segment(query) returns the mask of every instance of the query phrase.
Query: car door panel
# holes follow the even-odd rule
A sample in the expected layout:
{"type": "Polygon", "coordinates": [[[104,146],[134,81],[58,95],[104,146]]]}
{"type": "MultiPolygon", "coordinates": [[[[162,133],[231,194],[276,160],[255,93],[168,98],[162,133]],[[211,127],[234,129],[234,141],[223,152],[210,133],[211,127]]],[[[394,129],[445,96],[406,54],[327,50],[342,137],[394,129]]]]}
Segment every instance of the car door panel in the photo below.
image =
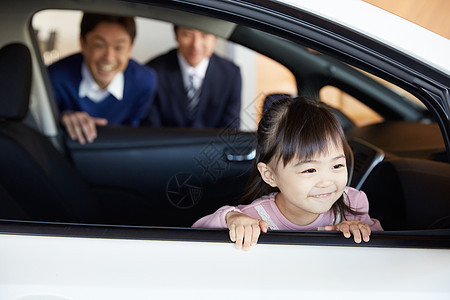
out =
{"type": "Polygon", "coordinates": [[[217,129],[198,130],[190,129],[108,126],[99,128],[98,138],[93,144],[81,145],[72,141],[67,142],[69,152],[75,166],[102,203],[104,211],[109,215],[111,224],[120,224],[179,226],[190,226],[195,220],[225,204],[237,204],[247,180],[252,161],[247,155],[254,149],[254,133],[243,133],[217,129]],[[242,160],[234,161],[227,160],[228,155],[242,160]]]}
{"type": "Polygon", "coordinates": [[[205,229],[145,228],[49,224],[5,223],[0,221],[0,257],[2,265],[0,276],[3,299],[152,299],[156,297],[164,299],[211,299],[211,295],[215,294],[214,299],[230,299],[230,292],[265,300],[280,296],[284,299],[328,299],[332,298],[347,299],[349,295],[360,296],[365,299],[390,299],[406,297],[410,299],[447,299],[450,292],[448,281],[450,274],[449,230],[436,231],[432,239],[414,232],[404,232],[394,233],[374,232],[370,242],[357,245],[337,232],[295,232],[271,231],[261,236],[258,244],[248,252],[235,250],[225,230],[205,229]],[[360,276],[353,276],[349,285],[349,276],[337,276],[336,270],[346,270],[353,261],[357,263],[360,276]],[[284,276],[272,276],[269,284],[261,285],[261,277],[254,274],[276,274],[282,271],[284,276]],[[248,284],[228,284],[230,278],[248,284]],[[21,251],[25,245],[34,251],[21,251]]]}

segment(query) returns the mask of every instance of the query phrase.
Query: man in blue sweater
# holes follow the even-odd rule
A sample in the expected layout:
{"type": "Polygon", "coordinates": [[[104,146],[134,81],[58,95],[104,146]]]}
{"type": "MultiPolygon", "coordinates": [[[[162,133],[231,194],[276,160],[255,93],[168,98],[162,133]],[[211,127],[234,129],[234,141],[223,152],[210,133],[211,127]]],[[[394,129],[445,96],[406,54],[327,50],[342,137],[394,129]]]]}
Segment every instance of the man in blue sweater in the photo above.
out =
{"type": "Polygon", "coordinates": [[[72,140],[78,140],[81,144],[93,142],[97,135],[96,126],[109,124],[114,125],[118,124],[136,126],[146,117],[153,102],[157,84],[157,79],[155,71],[138,63],[130,58],[136,33],[135,20],[131,17],[126,17],[84,13],[82,18],[80,36],[81,53],[74,54],[55,63],[48,68],[55,95],[61,115],[61,121],[72,140]]]}

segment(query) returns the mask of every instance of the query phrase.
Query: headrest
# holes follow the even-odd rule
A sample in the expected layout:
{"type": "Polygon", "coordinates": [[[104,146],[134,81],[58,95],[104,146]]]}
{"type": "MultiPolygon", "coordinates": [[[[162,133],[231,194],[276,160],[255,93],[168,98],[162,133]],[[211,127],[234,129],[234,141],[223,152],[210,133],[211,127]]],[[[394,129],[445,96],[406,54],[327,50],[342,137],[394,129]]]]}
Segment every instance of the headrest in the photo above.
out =
{"type": "Polygon", "coordinates": [[[264,101],[263,106],[263,112],[264,112],[271,106],[274,101],[287,97],[292,97],[292,96],[288,94],[274,93],[275,94],[271,94],[267,95],[264,101]]]}
{"type": "Polygon", "coordinates": [[[25,45],[18,43],[13,43],[7,45],[0,49],[0,118],[11,120],[22,120],[26,115],[28,110],[31,84],[31,57],[29,49],[25,45]]]}

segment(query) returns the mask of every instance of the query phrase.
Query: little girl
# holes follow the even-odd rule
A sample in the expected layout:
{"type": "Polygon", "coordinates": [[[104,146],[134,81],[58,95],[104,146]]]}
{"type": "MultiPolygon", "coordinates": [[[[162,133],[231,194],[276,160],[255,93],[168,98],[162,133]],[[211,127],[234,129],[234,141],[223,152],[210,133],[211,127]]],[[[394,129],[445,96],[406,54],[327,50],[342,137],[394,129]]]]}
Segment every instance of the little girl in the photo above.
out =
{"type": "Polygon", "coordinates": [[[258,127],[255,167],[247,185],[242,201],[243,204],[236,207],[228,206],[222,207],[212,214],[204,217],[194,223],[193,227],[220,228],[229,228],[229,234],[236,247],[246,250],[256,244],[261,231],[274,230],[340,230],[347,239],[353,234],[355,242],[368,241],[371,231],[383,230],[378,220],[370,218],[368,214],[369,206],[367,197],[363,192],[346,186],[348,173],[346,163],[351,151],[348,145],[342,128],[335,117],[324,104],[314,100],[300,97],[295,99],[286,98],[275,101],[263,115],[258,127]]]}

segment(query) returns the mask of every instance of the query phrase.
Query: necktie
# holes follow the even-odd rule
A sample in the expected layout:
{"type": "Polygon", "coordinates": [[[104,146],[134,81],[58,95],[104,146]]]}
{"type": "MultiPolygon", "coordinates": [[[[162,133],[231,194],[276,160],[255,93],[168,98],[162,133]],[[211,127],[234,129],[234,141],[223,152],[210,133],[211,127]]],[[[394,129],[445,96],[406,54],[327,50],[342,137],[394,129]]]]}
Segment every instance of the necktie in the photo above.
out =
{"type": "Polygon", "coordinates": [[[195,114],[198,106],[200,93],[200,88],[196,88],[194,84],[194,76],[196,76],[192,74],[190,75],[189,76],[189,81],[186,90],[188,101],[188,108],[191,116],[192,118],[195,114]]]}

